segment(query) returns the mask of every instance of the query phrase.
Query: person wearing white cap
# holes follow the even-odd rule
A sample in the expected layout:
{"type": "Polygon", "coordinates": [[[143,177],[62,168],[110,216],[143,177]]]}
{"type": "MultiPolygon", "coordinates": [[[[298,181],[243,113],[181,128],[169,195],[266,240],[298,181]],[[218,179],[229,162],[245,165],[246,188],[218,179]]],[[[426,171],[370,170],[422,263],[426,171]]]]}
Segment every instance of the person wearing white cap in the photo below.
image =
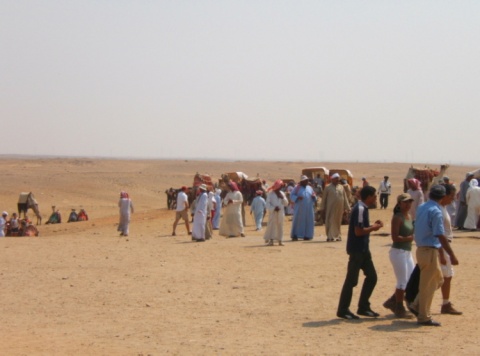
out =
{"type": "Polygon", "coordinates": [[[304,175],[300,179],[300,183],[295,186],[291,193],[290,198],[294,205],[294,212],[292,221],[291,238],[293,241],[297,241],[298,239],[309,240],[313,239],[314,233],[315,218],[314,217],[314,205],[317,199],[314,191],[312,187],[308,185],[308,177],[304,175]]]}
{"type": "Polygon", "coordinates": [[[192,236],[192,240],[200,242],[205,240],[205,232],[207,216],[208,199],[207,188],[205,184],[201,184],[198,191],[198,195],[196,199],[195,210],[193,221],[192,236]]]}
{"type": "Polygon", "coordinates": [[[320,211],[325,224],[326,233],[328,242],[341,241],[341,224],[344,213],[350,211],[350,206],[347,195],[344,188],[340,183],[340,175],[337,172],[330,177],[331,183],[326,187],[324,191],[320,208],[320,211]]]}
{"type": "Polygon", "coordinates": [[[5,211],[3,211],[2,216],[0,218],[0,237],[5,237],[5,234],[6,220],[8,216],[8,213],[5,211]]]}

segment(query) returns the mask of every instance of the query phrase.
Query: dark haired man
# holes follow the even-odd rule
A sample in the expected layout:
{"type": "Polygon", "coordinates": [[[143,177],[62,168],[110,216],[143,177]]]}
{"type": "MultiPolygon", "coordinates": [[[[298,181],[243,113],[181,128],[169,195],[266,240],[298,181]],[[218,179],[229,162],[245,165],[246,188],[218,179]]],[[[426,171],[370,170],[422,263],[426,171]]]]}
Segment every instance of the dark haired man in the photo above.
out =
{"type": "Polygon", "coordinates": [[[362,288],[359,300],[357,314],[370,317],[377,317],[380,315],[372,310],[371,311],[369,299],[375,287],[377,280],[377,276],[369,248],[369,242],[370,232],[377,231],[384,226],[382,221],[378,220],[372,225],[370,225],[368,207],[376,201],[376,189],[371,186],[365,186],[360,192],[361,200],[352,208],[348,232],[347,251],[349,258],[347,273],[341,294],[337,312],[338,317],[346,319],[358,319],[360,318],[349,310],[353,292],[353,288],[358,284],[359,273],[361,269],[365,275],[365,279],[362,288]]]}

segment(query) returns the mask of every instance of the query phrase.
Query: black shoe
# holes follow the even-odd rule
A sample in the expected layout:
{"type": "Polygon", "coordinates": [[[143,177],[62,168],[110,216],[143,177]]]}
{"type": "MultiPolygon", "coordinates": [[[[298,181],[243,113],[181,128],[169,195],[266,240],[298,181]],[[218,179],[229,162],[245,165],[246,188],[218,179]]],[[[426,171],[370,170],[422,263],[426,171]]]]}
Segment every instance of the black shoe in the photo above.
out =
{"type": "Polygon", "coordinates": [[[370,309],[366,310],[357,310],[357,314],[364,316],[377,318],[378,316],[379,318],[380,314],[375,312],[370,309]]]}
{"type": "Polygon", "coordinates": [[[348,310],[349,311],[343,312],[337,312],[337,317],[349,320],[360,319],[357,315],[353,314],[352,312],[348,310]]]}
{"type": "Polygon", "coordinates": [[[433,320],[427,320],[429,321],[421,322],[417,322],[418,325],[427,326],[441,326],[441,323],[437,322],[433,320]]]}
{"type": "Polygon", "coordinates": [[[292,236],[292,241],[298,241],[298,239],[295,235],[293,238],[292,236]]]}
{"type": "Polygon", "coordinates": [[[416,316],[418,316],[419,312],[418,314],[418,311],[412,308],[411,303],[407,303],[407,308],[410,312],[416,316]]]}

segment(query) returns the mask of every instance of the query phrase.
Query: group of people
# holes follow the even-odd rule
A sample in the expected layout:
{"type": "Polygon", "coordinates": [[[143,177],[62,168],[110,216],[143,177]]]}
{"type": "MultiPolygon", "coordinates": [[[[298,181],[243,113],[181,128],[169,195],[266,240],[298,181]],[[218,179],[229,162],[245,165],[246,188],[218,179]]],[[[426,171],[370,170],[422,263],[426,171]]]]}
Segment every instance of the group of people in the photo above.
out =
{"type": "Polygon", "coordinates": [[[83,208],[79,210],[78,214],[76,210],[77,209],[72,208],[67,222],[69,223],[71,222],[88,221],[88,216],[87,212],[83,208]]]}
{"type": "Polygon", "coordinates": [[[227,184],[228,191],[223,201],[225,207],[222,220],[220,220],[222,207],[221,190],[217,189],[215,193],[209,192],[207,187],[204,183],[198,186],[196,197],[191,208],[188,201],[188,197],[186,193],[187,187],[183,186],[177,194],[176,209],[176,216],[173,225],[172,237],[176,235],[176,229],[179,221],[183,219],[188,235],[192,235],[192,241],[202,242],[212,237],[212,230],[219,230],[219,235],[229,237],[245,236],[242,215],[242,211],[243,197],[236,183],[232,181],[227,184]],[[193,225],[190,229],[189,214],[190,209],[192,211],[193,219],[193,225]]]}
{"type": "MultiPolygon", "coordinates": [[[[472,211],[476,214],[473,223],[476,230],[478,222],[477,191],[480,206],[480,188],[471,174],[467,174],[466,179],[461,185],[459,195],[460,206],[455,210],[456,188],[447,177],[443,177],[441,183],[431,186],[427,200],[423,195],[421,184],[416,178],[408,179],[408,192],[398,195],[391,222],[391,233],[392,243],[389,254],[396,280],[394,293],[382,305],[393,312],[397,318],[417,318],[417,324],[425,326],[440,326],[439,322],[432,320],[431,307],[435,291],[441,287],[443,300],[441,314],[461,315],[450,302],[450,292],[454,265],[458,265],[458,260],[451,247],[454,225],[460,229],[468,228],[468,214],[472,211]],[[416,294],[405,306],[406,292],[408,287],[416,294]],[[417,269],[412,254],[413,241],[416,245],[417,269]],[[467,216],[462,221],[462,214],[467,216]]],[[[320,209],[326,225],[327,241],[341,241],[340,225],[345,214],[350,214],[346,250],[349,257],[346,277],[341,291],[337,312],[338,317],[346,319],[357,319],[361,316],[378,317],[379,313],[372,310],[369,300],[377,283],[377,275],[369,247],[370,233],[381,229],[385,224],[380,220],[370,223],[369,208],[374,207],[378,194],[380,198],[380,209],[387,209],[391,188],[388,175],[383,178],[378,191],[363,178],[363,186],[358,192],[358,201],[352,208],[345,189],[338,174],[330,176],[330,183],[324,190],[320,209]],[[353,289],[358,283],[360,270],[365,274],[356,315],[350,309],[353,289]]],[[[183,186],[177,197],[177,208],[172,235],[176,235],[175,230],[180,219],[184,220],[187,231],[194,241],[204,241],[210,238],[212,229],[218,229],[221,236],[232,237],[245,236],[242,214],[243,197],[235,182],[231,181],[227,185],[228,192],[222,200],[220,196],[221,191],[209,192],[205,184],[200,185],[194,204],[193,226],[190,230],[188,211],[190,206],[183,186]],[[213,221],[220,221],[217,226],[213,221]]],[[[264,238],[267,245],[272,246],[276,242],[283,247],[283,229],[285,213],[289,202],[284,191],[286,185],[279,178],[267,191],[266,199],[262,198],[264,191],[258,191],[250,207],[257,231],[262,231],[263,219],[268,211],[269,216],[264,238]]],[[[294,208],[290,236],[293,241],[313,239],[315,220],[314,206],[317,200],[317,196],[307,177],[302,175],[299,183],[289,190],[290,200],[294,208]]],[[[129,222],[129,213],[133,211],[133,204],[126,193],[122,192],[119,207],[125,214],[122,219],[129,222]]],[[[121,230],[123,235],[128,235],[128,230],[121,230]]]]}
{"type": "Polygon", "coordinates": [[[28,216],[25,216],[24,219],[20,219],[16,212],[12,213],[12,218],[8,219],[9,213],[3,210],[0,220],[0,237],[11,236],[38,236],[39,234],[38,230],[32,223],[28,216]]]}
{"type": "MultiPolygon", "coordinates": [[[[458,265],[458,260],[450,245],[453,240],[453,228],[447,208],[455,199],[456,189],[454,185],[445,183],[444,184],[431,186],[427,202],[416,205],[414,195],[406,192],[398,196],[391,223],[391,232],[392,244],[389,255],[396,278],[395,290],[392,296],[382,305],[393,312],[398,318],[411,318],[415,315],[420,326],[440,326],[440,323],[432,319],[431,306],[435,291],[441,287],[443,300],[441,314],[461,315],[462,313],[454,308],[450,300],[450,291],[454,265],[458,265]],[[404,304],[406,288],[410,288],[414,296],[407,306],[411,314],[406,309],[404,304]],[[415,266],[412,255],[412,244],[414,240],[417,247],[416,254],[418,274],[413,273],[415,266]]],[[[377,275],[369,248],[370,232],[379,230],[385,224],[378,220],[371,224],[369,220],[369,205],[375,197],[375,188],[367,186],[360,191],[361,199],[352,210],[348,232],[347,251],[349,258],[346,277],[343,285],[337,310],[337,316],[346,319],[358,319],[359,315],[378,318],[379,314],[371,309],[369,300],[377,283],[377,275]],[[353,289],[358,283],[360,269],[365,276],[361,291],[356,315],[350,309],[353,289]]],[[[418,182],[412,180],[409,184],[412,191],[416,191],[420,188],[418,182]]]]}

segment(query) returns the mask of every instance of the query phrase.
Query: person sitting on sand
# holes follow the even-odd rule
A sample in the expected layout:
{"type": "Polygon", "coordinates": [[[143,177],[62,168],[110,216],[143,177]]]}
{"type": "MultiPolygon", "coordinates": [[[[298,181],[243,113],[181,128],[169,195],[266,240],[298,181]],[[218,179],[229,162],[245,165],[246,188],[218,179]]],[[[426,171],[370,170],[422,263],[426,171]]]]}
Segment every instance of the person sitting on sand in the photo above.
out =
{"type": "Polygon", "coordinates": [[[52,206],[52,213],[49,218],[46,224],[54,224],[61,223],[61,214],[59,210],[57,209],[56,211],[56,206],[52,206]]]}
{"type": "Polygon", "coordinates": [[[80,212],[78,214],[77,221],[88,221],[88,215],[84,209],[80,209],[80,212]]]}
{"type": "Polygon", "coordinates": [[[72,209],[67,222],[69,223],[70,222],[76,222],[78,220],[78,216],[75,209],[72,209]]]}

